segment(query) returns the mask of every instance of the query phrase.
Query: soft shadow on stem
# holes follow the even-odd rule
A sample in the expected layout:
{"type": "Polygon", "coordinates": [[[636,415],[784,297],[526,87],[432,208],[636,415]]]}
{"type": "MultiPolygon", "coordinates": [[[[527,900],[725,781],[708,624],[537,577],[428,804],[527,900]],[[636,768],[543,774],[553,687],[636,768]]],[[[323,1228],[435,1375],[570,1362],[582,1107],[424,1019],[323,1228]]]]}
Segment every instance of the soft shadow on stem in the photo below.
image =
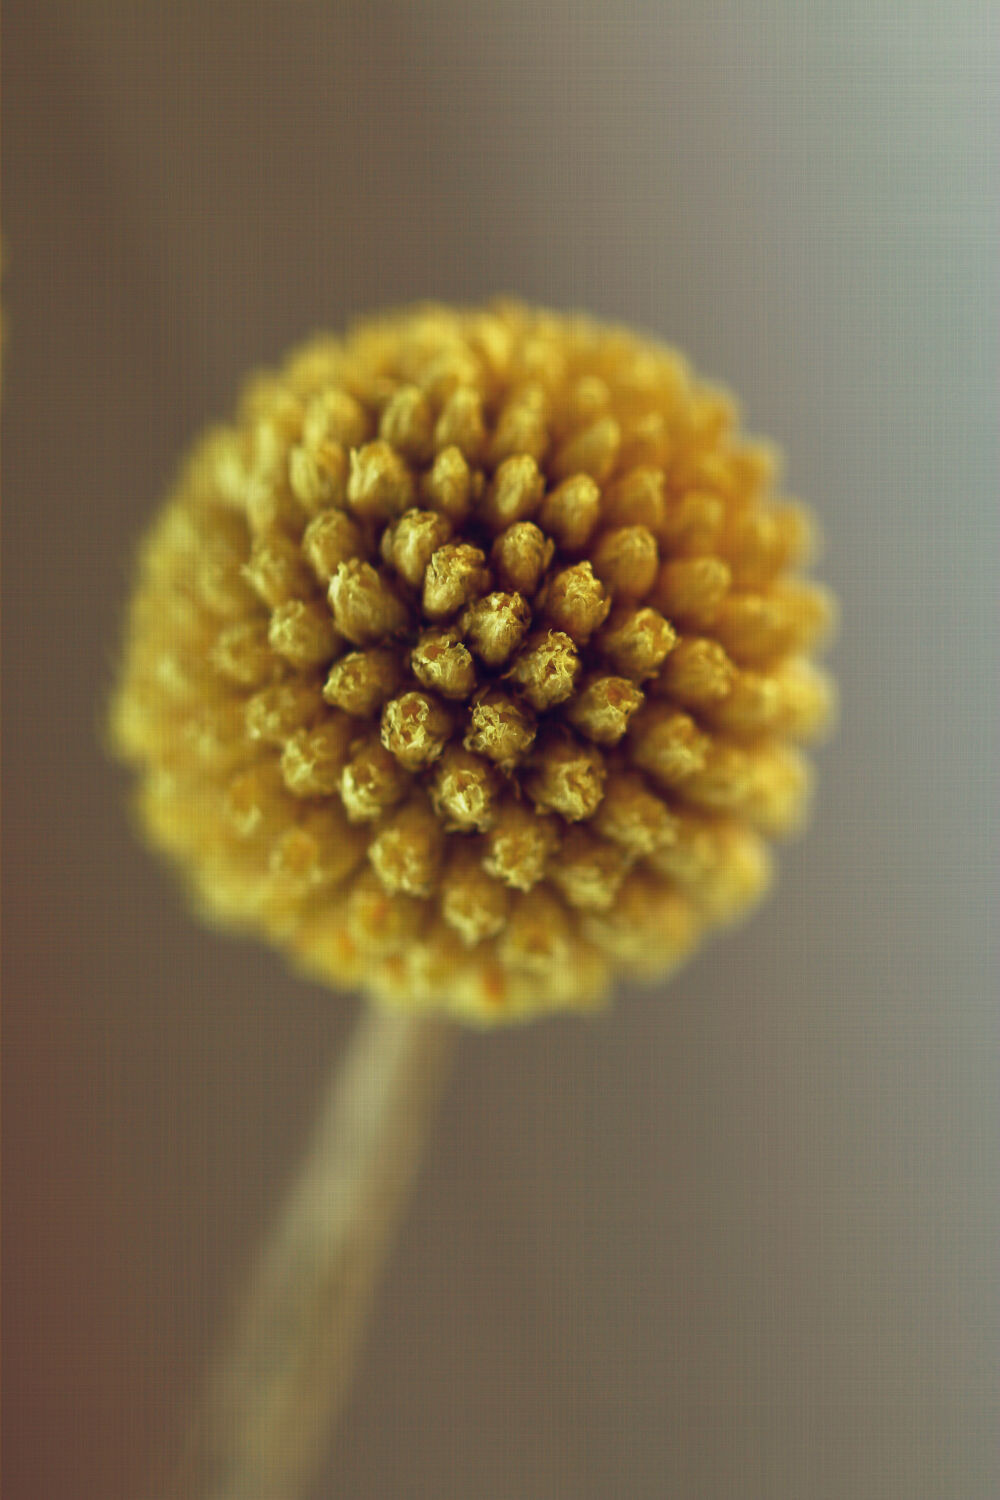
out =
{"type": "Polygon", "coordinates": [[[242,1310],[208,1379],[203,1406],[193,1426],[182,1462],[165,1493],[178,1500],[297,1500],[317,1477],[347,1392],[375,1285],[415,1178],[454,1047],[458,1028],[441,1017],[403,1015],[366,1006],[358,1020],[345,1057],[339,1059],[321,1106],[311,1145],[254,1268],[242,1310]]]}

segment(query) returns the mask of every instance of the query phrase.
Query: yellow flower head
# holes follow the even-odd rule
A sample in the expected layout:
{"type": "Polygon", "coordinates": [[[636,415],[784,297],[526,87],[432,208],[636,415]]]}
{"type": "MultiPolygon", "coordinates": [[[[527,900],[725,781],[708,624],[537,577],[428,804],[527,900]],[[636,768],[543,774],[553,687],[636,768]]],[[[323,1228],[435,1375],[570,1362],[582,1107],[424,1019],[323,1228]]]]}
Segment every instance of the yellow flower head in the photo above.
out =
{"type": "Polygon", "coordinates": [[[483,1023],[599,1003],[616,974],[658,979],[690,953],[704,931],[745,913],[769,883],[768,839],[798,826],[805,804],[809,768],[796,747],[826,724],[831,687],[807,656],[831,620],[827,594],[793,574],[810,549],[811,521],[802,507],[771,497],[773,451],[739,436],[733,400],[696,380],[678,353],[616,327],[502,301],[478,310],[425,305],[361,322],[343,339],[317,338],[245,388],[236,421],[201,439],[144,545],[111,722],[116,749],[139,769],[138,804],[148,836],[176,859],[206,917],[264,933],[314,975],[403,1007],[441,1008],[483,1023]]]}

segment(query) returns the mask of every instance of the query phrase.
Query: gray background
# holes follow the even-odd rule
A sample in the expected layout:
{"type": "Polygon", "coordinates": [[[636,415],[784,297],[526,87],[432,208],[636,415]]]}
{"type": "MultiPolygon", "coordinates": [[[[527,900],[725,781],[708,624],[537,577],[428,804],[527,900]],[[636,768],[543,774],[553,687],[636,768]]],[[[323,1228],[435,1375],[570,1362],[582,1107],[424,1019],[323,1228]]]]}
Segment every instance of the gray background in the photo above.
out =
{"type": "Polygon", "coordinates": [[[135,544],[195,431],[228,408],[241,375],[318,326],[421,295],[474,300],[500,289],[633,322],[686,348],[698,368],[743,395],[748,425],[787,447],[789,488],[816,504],[828,539],[822,573],[842,596],[842,729],[821,758],[818,811],[810,837],[786,851],[777,896],[749,928],[713,946],[665,991],[624,994],[607,1022],[562,1021],[465,1042],[416,1205],[387,1276],[339,1448],[320,1493],[380,1497],[690,1497],[989,1500],[998,1493],[998,1195],[996,592],[1000,12],[973,3],[555,4],[133,4],[38,0],[5,6],[3,175],[5,592],[5,1494],[14,1497],[138,1495],[154,1454],[170,1449],[221,1310],[302,1142],[328,1060],[346,1035],[353,1005],[288,976],[275,956],[195,927],[163,869],[130,837],[121,778],[95,745],[135,544]]]}

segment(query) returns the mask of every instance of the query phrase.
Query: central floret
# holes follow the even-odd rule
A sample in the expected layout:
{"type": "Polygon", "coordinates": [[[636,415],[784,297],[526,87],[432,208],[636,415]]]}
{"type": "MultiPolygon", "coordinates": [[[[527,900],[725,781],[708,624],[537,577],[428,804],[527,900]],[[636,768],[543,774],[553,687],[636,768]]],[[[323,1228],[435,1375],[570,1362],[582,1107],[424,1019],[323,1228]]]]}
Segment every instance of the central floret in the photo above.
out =
{"type": "MultiPolygon", "coordinates": [[[[483,862],[487,873],[514,890],[528,891],[545,877],[545,854],[559,846],[559,829],[544,814],[573,824],[593,818],[603,798],[613,748],[643,701],[642,683],[656,675],[678,638],[660,610],[638,603],[653,591],[659,571],[658,543],[648,524],[605,526],[591,558],[578,558],[601,521],[601,492],[591,474],[575,473],[551,487],[532,454],[506,456],[487,480],[456,443],[441,449],[418,481],[400,455],[428,456],[431,408],[415,386],[398,390],[382,415],[379,438],[352,451],[341,510],[323,510],[304,531],[303,550],[330,610],[298,600],[281,605],[282,629],[294,628],[318,654],[334,655],[321,633],[332,623],[348,648],[333,664],[322,688],[324,702],[359,720],[379,719],[378,743],[368,739],[341,769],[340,794],[350,820],[380,824],[368,856],[387,893],[429,898],[438,882],[447,833],[494,833],[483,862]],[[508,832],[525,826],[526,801],[530,836],[512,840],[508,832]],[[551,713],[571,701],[568,715],[551,713]]],[[[574,891],[577,907],[607,908],[627,868],[611,852],[574,891]]],[[[619,440],[617,428],[607,422],[589,443],[588,459],[599,473],[610,469],[619,440]]],[[[502,903],[488,897],[489,915],[477,920],[467,895],[457,929],[468,938],[495,926],[502,903]]],[[[315,454],[304,448],[292,474],[322,472],[323,443],[330,444],[328,423],[315,454]]]]}

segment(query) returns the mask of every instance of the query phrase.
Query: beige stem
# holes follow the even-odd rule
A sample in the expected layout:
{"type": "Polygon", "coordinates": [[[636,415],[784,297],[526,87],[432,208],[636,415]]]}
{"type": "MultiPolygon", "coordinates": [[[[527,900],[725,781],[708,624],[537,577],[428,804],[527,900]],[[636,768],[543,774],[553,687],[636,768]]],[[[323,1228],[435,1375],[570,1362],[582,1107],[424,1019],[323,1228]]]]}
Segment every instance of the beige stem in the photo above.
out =
{"type": "Polygon", "coordinates": [[[296,1500],[316,1478],[346,1394],[375,1282],[416,1173],[452,1049],[455,1027],[439,1018],[405,1016],[367,1006],[358,1022],[346,1057],[331,1080],[310,1148],[274,1228],[257,1261],[242,1312],[208,1383],[205,1403],[170,1493],[184,1500],[296,1500]]]}

